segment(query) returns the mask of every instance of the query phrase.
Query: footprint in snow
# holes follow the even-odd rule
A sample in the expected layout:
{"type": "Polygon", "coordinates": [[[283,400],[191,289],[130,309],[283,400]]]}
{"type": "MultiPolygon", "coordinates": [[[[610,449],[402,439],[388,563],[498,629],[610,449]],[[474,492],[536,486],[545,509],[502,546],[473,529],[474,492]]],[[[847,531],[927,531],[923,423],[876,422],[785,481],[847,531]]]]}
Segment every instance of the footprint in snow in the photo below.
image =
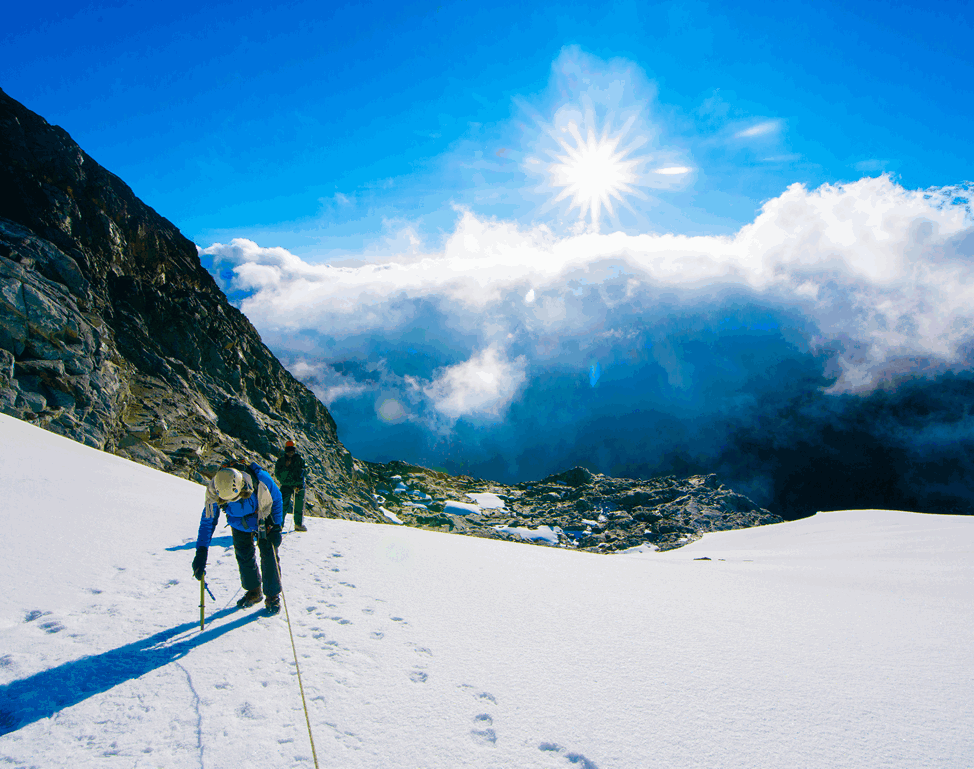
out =
{"type": "Polygon", "coordinates": [[[497,740],[497,736],[496,732],[492,727],[493,723],[493,719],[488,713],[481,713],[474,717],[474,727],[470,733],[475,742],[485,745],[492,746],[496,744],[497,740]]]}
{"type": "Polygon", "coordinates": [[[480,730],[471,730],[471,735],[475,741],[485,745],[495,745],[497,741],[497,736],[495,730],[491,728],[480,730]]]}
{"type": "Polygon", "coordinates": [[[410,680],[415,683],[426,683],[428,679],[428,675],[426,672],[419,670],[412,670],[409,675],[410,680]]]}
{"type": "Polygon", "coordinates": [[[384,637],[384,633],[380,631],[374,631],[370,633],[370,637],[375,640],[380,640],[384,637]]]}
{"type": "Polygon", "coordinates": [[[251,719],[255,720],[263,718],[256,710],[252,704],[248,702],[245,702],[235,710],[236,715],[241,718],[251,719]]]}
{"type": "Polygon", "coordinates": [[[569,763],[581,767],[581,769],[598,769],[598,766],[592,761],[580,753],[570,752],[557,743],[543,742],[538,745],[540,751],[547,752],[553,752],[562,754],[569,763]]]}

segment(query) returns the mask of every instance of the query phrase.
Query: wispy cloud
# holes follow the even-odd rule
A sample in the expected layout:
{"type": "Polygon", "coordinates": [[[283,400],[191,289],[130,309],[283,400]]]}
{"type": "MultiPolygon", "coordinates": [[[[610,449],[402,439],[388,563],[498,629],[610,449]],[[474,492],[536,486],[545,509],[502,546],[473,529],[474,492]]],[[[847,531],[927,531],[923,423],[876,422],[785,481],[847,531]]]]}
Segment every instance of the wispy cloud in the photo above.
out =
{"type": "Polygon", "coordinates": [[[743,129],[739,130],[734,134],[735,138],[751,138],[765,136],[778,133],[782,127],[782,121],[778,120],[767,120],[755,124],[743,129]]]}

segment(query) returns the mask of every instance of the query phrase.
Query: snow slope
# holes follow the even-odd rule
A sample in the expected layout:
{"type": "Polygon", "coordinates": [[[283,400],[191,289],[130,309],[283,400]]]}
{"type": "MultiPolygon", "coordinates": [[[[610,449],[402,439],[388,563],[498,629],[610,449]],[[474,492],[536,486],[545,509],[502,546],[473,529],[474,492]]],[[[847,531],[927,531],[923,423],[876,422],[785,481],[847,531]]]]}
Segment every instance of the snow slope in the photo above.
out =
{"type": "MultiPolygon", "coordinates": [[[[285,589],[320,767],[346,768],[621,769],[645,767],[974,767],[974,565],[974,519],[882,511],[851,511],[757,529],[708,534],[699,542],[669,553],[603,556],[389,526],[312,518],[308,533],[287,535],[282,550],[285,589]]],[[[198,585],[189,572],[203,488],[95,450],[0,415],[0,484],[5,551],[0,570],[0,767],[313,767],[285,617],[232,609],[240,590],[228,534],[219,530],[210,554],[207,629],[198,631],[198,585]]]]}

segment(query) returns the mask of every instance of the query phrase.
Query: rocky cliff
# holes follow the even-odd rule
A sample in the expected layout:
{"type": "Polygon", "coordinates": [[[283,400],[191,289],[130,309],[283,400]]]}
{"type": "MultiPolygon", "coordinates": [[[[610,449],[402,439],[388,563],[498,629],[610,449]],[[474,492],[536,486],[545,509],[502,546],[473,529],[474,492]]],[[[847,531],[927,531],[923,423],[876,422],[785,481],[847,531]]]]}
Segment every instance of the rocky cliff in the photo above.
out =
{"type": "Polygon", "coordinates": [[[400,462],[379,464],[354,460],[339,440],[335,423],[325,407],[277,361],[248,320],[230,304],[200,262],[196,248],[174,226],[136,198],[127,185],[87,156],[62,128],[53,126],[0,91],[0,410],[101,449],[201,482],[229,458],[253,460],[270,467],[287,439],[294,439],[307,460],[309,514],[416,526],[435,530],[607,552],[643,545],[666,549],[687,543],[705,531],[753,526],[782,520],[707,476],[638,480],[610,478],[578,468],[537,482],[508,486],[463,476],[455,477],[400,462]]]}
{"type": "Polygon", "coordinates": [[[51,125],[0,90],[0,410],[88,444],[185,477],[201,480],[231,456],[271,464],[287,439],[294,439],[309,461],[308,512],[375,521],[379,512],[355,462],[339,440],[335,423],[324,406],[280,364],[245,317],[232,306],[200,263],[196,247],[165,219],[140,201],[126,184],[95,162],[61,128],[51,125]]]}

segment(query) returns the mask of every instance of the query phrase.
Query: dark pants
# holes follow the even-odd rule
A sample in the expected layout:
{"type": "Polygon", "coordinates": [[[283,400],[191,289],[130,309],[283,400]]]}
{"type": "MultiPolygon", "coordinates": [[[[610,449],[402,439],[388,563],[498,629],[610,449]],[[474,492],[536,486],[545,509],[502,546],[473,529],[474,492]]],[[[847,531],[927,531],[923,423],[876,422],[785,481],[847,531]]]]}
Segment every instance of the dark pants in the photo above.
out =
{"type": "Polygon", "coordinates": [[[257,539],[257,548],[260,553],[260,570],[257,564],[253,534],[232,529],[233,544],[242,586],[247,591],[255,590],[262,586],[264,595],[270,597],[278,595],[281,591],[279,559],[276,552],[282,541],[281,533],[270,535],[265,539],[257,539]]]}
{"type": "Polygon", "coordinates": [[[305,498],[305,492],[304,487],[282,486],[281,488],[285,517],[292,512],[291,509],[293,501],[293,519],[295,525],[301,525],[303,521],[303,509],[305,498]]]}

